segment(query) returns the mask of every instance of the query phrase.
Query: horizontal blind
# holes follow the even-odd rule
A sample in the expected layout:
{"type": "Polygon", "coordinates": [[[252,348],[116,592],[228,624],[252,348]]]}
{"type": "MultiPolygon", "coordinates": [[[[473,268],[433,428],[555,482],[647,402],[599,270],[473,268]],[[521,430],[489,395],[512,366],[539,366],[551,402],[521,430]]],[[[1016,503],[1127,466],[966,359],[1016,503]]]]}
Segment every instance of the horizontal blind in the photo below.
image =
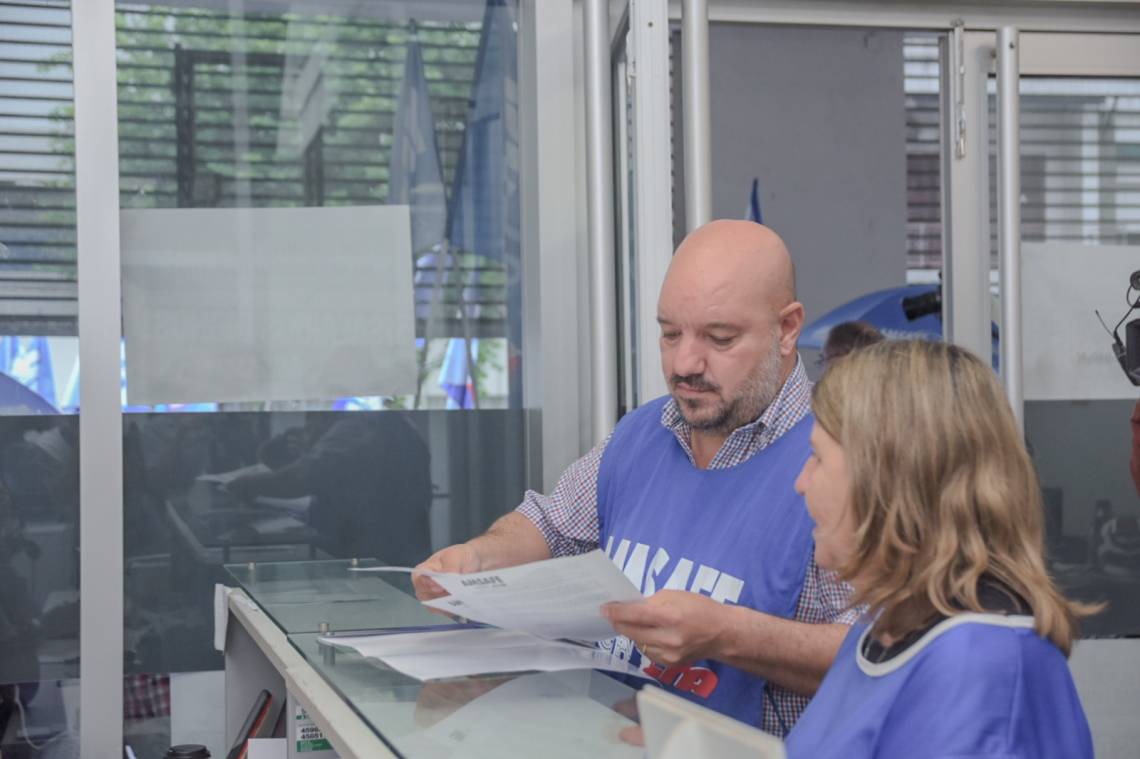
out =
{"type": "Polygon", "coordinates": [[[64,0],[0,4],[0,335],[76,335],[76,236],[72,66],[69,4],[64,0]]]}
{"type": "Polygon", "coordinates": [[[906,237],[908,269],[936,269],[941,267],[942,257],[940,107],[940,65],[939,34],[905,33],[904,38],[904,85],[906,132],[906,237]]]}
{"type": "MultiPolygon", "coordinates": [[[[1058,241],[1134,245],[1140,243],[1140,78],[1061,78],[1023,77],[1020,82],[1021,239],[1038,242],[1058,241]]],[[[996,171],[993,158],[996,150],[996,112],[995,83],[990,79],[990,182],[991,250],[996,254],[996,171]]]]}
{"type": "MultiPolygon", "coordinates": [[[[414,26],[382,19],[257,13],[233,16],[223,11],[121,4],[117,13],[121,204],[123,208],[244,207],[377,204],[387,202],[389,155],[408,39],[420,41],[445,186],[452,186],[462,146],[480,39],[479,23],[424,22],[414,26]]],[[[0,4],[3,52],[0,56],[0,243],[0,331],[9,334],[75,334],[75,231],[70,22],[67,0],[0,4]],[[29,302],[39,307],[40,324],[16,324],[13,319],[30,310],[29,302]]],[[[443,314],[456,315],[461,302],[479,304],[470,310],[476,336],[505,335],[506,276],[501,264],[463,255],[444,260],[443,314]]],[[[444,317],[432,336],[461,334],[461,321],[444,317]]],[[[417,282],[433,283],[438,275],[433,261],[417,266],[417,282]]]]}

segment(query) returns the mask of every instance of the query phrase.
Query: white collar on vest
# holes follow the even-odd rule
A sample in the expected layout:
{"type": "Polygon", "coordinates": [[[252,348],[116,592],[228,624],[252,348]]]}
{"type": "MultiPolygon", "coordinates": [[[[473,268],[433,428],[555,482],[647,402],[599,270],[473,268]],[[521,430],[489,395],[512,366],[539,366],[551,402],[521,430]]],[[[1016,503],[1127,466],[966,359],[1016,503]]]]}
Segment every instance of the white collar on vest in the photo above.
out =
{"type": "Polygon", "coordinates": [[[898,655],[885,662],[875,663],[867,660],[863,653],[864,643],[871,630],[870,625],[862,632],[856,645],[856,660],[859,667],[865,674],[874,677],[884,676],[901,668],[938,637],[951,629],[964,624],[982,624],[1009,628],[1030,629],[1034,627],[1035,620],[1032,616],[1020,615],[1006,615],[987,613],[963,613],[947,618],[933,627],[918,640],[898,655]]]}

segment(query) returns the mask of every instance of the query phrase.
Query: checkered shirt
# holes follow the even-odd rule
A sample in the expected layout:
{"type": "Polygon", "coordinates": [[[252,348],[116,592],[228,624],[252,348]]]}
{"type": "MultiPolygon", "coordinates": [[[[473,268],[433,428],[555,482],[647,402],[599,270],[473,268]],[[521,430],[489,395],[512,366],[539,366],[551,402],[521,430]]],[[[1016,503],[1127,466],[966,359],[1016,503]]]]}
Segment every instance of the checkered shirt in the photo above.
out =
{"type": "Polygon", "coordinates": [[[123,677],[124,697],[124,719],[142,719],[158,717],[169,717],[171,712],[170,687],[170,676],[165,674],[130,674],[123,677]]]}
{"type": "MultiPolygon", "coordinates": [[[[562,475],[549,496],[529,490],[516,510],[532,521],[544,536],[553,557],[576,555],[600,547],[597,488],[601,460],[608,438],[570,466],[562,475]]],[[[709,464],[709,469],[728,468],[743,463],[787,432],[809,412],[811,387],[801,360],[795,368],[775,399],[756,420],[733,431],[709,464]]],[[[860,610],[848,608],[852,590],[831,573],[818,567],[812,556],[793,619],[805,623],[854,623],[860,618],[860,610]]],[[[770,698],[765,698],[760,726],[766,731],[778,736],[784,736],[806,707],[810,699],[769,683],[770,698]]],[[[684,419],[675,401],[671,400],[663,408],[660,423],[671,431],[691,462],[696,467],[690,444],[691,428],[684,419]]]]}

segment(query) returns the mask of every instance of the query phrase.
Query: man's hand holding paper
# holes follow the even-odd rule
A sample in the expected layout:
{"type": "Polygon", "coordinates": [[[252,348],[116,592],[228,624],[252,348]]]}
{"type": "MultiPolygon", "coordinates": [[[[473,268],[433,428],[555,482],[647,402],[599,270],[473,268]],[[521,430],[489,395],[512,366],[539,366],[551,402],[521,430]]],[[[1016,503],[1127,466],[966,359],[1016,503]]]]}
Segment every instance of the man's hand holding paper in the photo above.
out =
{"type": "Polygon", "coordinates": [[[671,666],[689,663],[708,658],[723,658],[725,652],[721,648],[723,634],[732,629],[730,623],[731,607],[720,604],[703,595],[680,590],[662,590],[640,603],[612,603],[603,607],[602,612],[617,632],[631,639],[646,657],[659,664],[671,666]]]}
{"type": "Polygon", "coordinates": [[[461,543],[441,550],[416,567],[412,577],[413,586],[417,596],[422,602],[446,596],[449,592],[433,579],[430,573],[468,574],[482,570],[480,557],[474,547],[466,543],[461,543]]]}
{"type": "MultiPolygon", "coordinates": [[[[522,630],[549,639],[601,640],[614,636],[613,628],[600,609],[604,604],[616,602],[639,602],[644,600],[638,590],[602,552],[597,550],[581,555],[480,572],[441,572],[422,565],[412,574],[419,595],[429,607],[506,629],[522,630]],[[448,595],[438,595],[436,587],[448,595]]],[[[428,563],[462,568],[478,565],[478,557],[470,546],[454,546],[455,550],[440,552],[428,563]]]]}

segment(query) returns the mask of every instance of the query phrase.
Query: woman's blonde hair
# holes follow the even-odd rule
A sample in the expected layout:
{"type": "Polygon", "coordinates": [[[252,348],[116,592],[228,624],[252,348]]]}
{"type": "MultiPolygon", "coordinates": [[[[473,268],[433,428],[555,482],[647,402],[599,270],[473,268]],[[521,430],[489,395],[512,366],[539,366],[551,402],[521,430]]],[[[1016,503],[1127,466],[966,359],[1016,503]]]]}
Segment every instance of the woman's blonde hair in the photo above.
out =
{"type": "Polygon", "coordinates": [[[842,445],[851,476],[856,548],[839,572],[845,580],[860,579],[854,604],[867,604],[877,616],[874,631],[898,638],[927,624],[933,616],[983,610],[977,594],[983,574],[994,579],[1029,603],[1037,631],[1068,654],[1077,631],[1077,619],[1095,609],[1065,600],[1047,574],[1043,557],[1043,509],[1038,481],[1009,406],[991,369],[970,353],[950,344],[922,341],[892,341],[866,347],[836,361],[814,388],[812,402],[817,423],[842,445]]]}

